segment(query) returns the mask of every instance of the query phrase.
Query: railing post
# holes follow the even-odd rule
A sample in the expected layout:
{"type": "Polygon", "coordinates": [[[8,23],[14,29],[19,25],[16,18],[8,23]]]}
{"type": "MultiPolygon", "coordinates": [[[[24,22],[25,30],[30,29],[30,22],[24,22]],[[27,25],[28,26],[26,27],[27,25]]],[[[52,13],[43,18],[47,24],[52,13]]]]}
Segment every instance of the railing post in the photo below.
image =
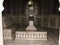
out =
{"type": "Polygon", "coordinates": [[[50,27],[50,16],[48,19],[48,27],[50,27]]]}
{"type": "Polygon", "coordinates": [[[56,18],[56,27],[57,29],[58,25],[59,18],[56,18]]]}
{"type": "Polygon", "coordinates": [[[43,26],[43,16],[41,16],[41,26],[43,26]]]}

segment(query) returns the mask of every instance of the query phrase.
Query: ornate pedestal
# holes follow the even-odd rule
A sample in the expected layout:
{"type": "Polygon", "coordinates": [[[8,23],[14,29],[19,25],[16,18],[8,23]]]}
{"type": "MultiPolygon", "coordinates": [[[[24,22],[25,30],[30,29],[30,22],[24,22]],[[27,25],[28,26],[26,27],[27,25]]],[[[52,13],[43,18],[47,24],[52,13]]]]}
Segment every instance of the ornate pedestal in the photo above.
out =
{"type": "Polygon", "coordinates": [[[37,28],[34,26],[33,21],[29,21],[29,25],[27,26],[26,31],[37,31],[37,28]]]}

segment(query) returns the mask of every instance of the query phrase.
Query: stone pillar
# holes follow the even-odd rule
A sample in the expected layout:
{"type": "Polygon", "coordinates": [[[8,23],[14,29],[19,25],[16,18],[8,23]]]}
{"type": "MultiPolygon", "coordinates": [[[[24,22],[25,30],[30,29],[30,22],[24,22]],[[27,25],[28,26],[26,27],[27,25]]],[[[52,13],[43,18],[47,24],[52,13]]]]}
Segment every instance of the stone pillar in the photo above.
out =
{"type": "Polygon", "coordinates": [[[58,45],[60,45],[60,27],[59,30],[59,38],[58,45]]]}
{"type": "Polygon", "coordinates": [[[0,0],[0,45],[3,45],[3,35],[2,24],[2,12],[4,8],[3,7],[3,0],[0,0]]]}
{"type": "MultiPolygon", "coordinates": [[[[60,45],[60,27],[59,30],[59,40],[58,45],[60,45]]],[[[59,1],[59,5],[60,5],[60,0],[59,1]]],[[[59,11],[60,11],[60,10],[59,9],[59,11]]],[[[60,6],[59,6],[59,7],[60,7],[60,6]]]]}

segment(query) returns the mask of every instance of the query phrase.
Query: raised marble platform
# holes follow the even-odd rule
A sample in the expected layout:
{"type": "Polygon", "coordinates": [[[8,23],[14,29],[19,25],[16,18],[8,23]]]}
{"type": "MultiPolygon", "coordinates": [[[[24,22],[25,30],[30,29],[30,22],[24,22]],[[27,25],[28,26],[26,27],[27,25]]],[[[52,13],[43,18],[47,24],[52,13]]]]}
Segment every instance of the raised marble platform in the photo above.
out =
{"type": "MultiPolygon", "coordinates": [[[[17,39],[16,37],[15,40],[6,39],[6,40],[4,40],[4,45],[58,45],[57,43],[58,43],[58,40],[57,39],[59,38],[56,36],[57,33],[55,34],[55,33],[53,33],[54,31],[57,31],[55,30],[53,31],[52,33],[51,30],[50,31],[48,31],[48,28],[46,32],[49,34],[47,36],[48,37],[47,40],[37,40],[36,38],[35,40],[26,40],[22,38],[22,39],[20,38],[17,39]]],[[[22,31],[16,31],[16,32],[19,32],[19,34],[22,33],[24,34],[22,31]]],[[[28,33],[27,33],[28,31],[25,31],[26,34],[25,35],[27,35],[28,33]]],[[[45,32],[45,31],[40,31],[40,32],[45,32]]],[[[34,33],[32,33],[33,35],[34,33]]],[[[36,32],[38,32],[36,31],[36,32]]],[[[53,29],[52,30],[53,30],[53,29]]],[[[19,37],[19,36],[18,37],[19,37]]],[[[29,39],[29,38],[28,38],[29,39]]]]}

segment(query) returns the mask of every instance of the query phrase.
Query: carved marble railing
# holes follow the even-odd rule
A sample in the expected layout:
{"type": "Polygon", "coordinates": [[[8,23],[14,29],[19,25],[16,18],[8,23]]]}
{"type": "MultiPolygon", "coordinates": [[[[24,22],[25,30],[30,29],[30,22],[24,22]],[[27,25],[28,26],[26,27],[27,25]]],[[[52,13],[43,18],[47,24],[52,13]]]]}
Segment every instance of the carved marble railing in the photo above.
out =
{"type": "Polygon", "coordinates": [[[12,39],[12,30],[10,29],[3,29],[3,39],[12,39]]]}
{"type": "Polygon", "coordinates": [[[20,32],[22,31],[16,31],[15,33],[13,36],[13,31],[10,29],[4,29],[3,32],[4,34],[3,35],[4,39],[13,39],[14,36],[15,35],[16,36],[15,39],[26,40],[47,40],[47,32],[25,32],[27,31],[23,32],[24,31],[20,32]]]}
{"type": "Polygon", "coordinates": [[[49,15],[43,16],[44,15],[40,16],[36,16],[35,20],[33,21],[35,21],[35,25],[45,27],[47,27],[59,29],[60,25],[60,16],[58,15],[53,15],[47,16],[49,15]]]}
{"type": "MultiPolygon", "coordinates": [[[[34,23],[36,26],[40,26],[53,28],[57,28],[57,30],[60,26],[60,16],[58,15],[48,15],[50,16],[46,15],[45,16],[43,15],[39,16],[35,16],[34,19],[34,23]]],[[[24,25],[28,25],[29,17],[25,16],[16,16],[8,15],[10,16],[6,15],[8,16],[4,16],[2,17],[6,20],[7,18],[13,19],[11,20],[7,20],[7,23],[7,25],[9,25],[13,23],[19,23],[23,25],[24,23],[24,25]],[[8,23],[8,22],[12,22],[10,23],[8,23]]],[[[6,23],[6,21],[4,22],[6,23]]]]}
{"type": "Polygon", "coordinates": [[[47,40],[47,32],[24,32],[16,31],[16,38],[14,39],[26,40],[47,40]]]}

